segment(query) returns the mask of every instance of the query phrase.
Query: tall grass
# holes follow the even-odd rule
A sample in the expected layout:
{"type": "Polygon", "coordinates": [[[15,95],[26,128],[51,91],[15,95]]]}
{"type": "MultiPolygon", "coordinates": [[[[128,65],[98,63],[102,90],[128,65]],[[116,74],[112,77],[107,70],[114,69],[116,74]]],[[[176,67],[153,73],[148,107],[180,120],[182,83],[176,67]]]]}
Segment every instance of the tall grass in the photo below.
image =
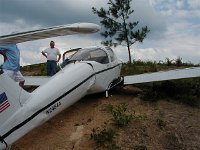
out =
{"type": "Polygon", "coordinates": [[[123,64],[121,72],[123,76],[128,75],[139,74],[149,72],[154,72],[158,71],[157,68],[157,64],[156,62],[148,61],[144,62],[140,60],[136,61],[132,61],[134,62],[130,64],[130,63],[125,64],[127,63],[125,63],[123,64]]]}

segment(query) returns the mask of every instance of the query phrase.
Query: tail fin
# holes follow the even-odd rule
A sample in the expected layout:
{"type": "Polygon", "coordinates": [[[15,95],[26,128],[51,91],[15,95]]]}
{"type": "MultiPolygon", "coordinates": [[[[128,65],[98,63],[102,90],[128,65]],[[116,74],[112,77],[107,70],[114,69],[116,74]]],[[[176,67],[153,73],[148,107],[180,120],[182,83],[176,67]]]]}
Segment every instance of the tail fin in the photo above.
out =
{"type": "Polygon", "coordinates": [[[30,96],[31,94],[22,89],[21,87],[8,76],[4,74],[1,74],[0,77],[0,130],[1,128],[1,127],[6,121],[7,120],[21,107],[30,96]]]}

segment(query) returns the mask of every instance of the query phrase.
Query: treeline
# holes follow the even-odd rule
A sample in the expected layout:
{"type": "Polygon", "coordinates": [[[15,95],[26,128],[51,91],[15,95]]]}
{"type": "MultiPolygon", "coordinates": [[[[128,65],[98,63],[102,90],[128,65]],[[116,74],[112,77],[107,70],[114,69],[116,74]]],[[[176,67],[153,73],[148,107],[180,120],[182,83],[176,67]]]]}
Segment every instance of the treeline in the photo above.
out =
{"type": "Polygon", "coordinates": [[[152,61],[143,61],[139,59],[140,60],[133,60],[131,64],[129,63],[123,63],[122,70],[121,74],[124,76],[129,75],[139,74],[143,73],[154,72],[167,70],[174,69],[178,69],[190,67],[199,67],[200,65],[200,64],[194,64],[190,62],[183,62],[182,58],[178,57],[177,59],[172,59],[166,58],[165,61],[158,61],[160,62],[152,61]]]}
{"type": "Polygon", "coordinates": [[[28,76],[45,76],[47,75],[46,64],[47,63],[39,63],[41,64],[36,64],[24,66],[20,66],[22,67],[20,68],[23,75],[28,76]]]}

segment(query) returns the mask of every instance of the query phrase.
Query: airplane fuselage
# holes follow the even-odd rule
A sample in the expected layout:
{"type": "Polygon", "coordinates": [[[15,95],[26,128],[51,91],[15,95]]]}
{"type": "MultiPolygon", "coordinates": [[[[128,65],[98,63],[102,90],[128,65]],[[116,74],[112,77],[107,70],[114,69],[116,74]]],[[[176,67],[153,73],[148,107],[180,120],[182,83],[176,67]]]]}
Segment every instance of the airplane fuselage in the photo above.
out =
{"type": "MultiPolygon", "coordinates": [[[[15,112],[14,112],[10,118],[1,124],[1,129],[0,134],[7,144],[11,144],[18,139],[34,128],[48,120],[83,97],[88,94],[96,93],[101,92],[108,90],[110,86],[113,81],[120,77],[121,63],[117,59],[110,64],[110,57],[108,63],[104,64],[101,64],[95,61],[78,61],[72,62],[68,64],[60,70],[57,74],[50,78],[48,82],[43,85],[39,86],[36,90],[31,93],[29,98],[20,102],[21,107],[15,112]]],[[[0,149],[5,148],[5,144],[0,144],[0,149]]]]}

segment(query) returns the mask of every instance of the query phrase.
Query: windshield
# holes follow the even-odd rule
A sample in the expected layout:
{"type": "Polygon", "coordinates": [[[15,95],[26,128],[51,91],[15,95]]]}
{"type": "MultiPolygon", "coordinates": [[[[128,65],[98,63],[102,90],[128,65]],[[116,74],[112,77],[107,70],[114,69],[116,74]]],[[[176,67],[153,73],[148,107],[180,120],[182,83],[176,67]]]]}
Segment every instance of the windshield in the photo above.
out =
{"type": "Polygon", "coordinates": [[[62,66],[64,65],[64,66],[68,64],[71,61],[95,61],[102,64],[106,64],[110,62],[109,61],[107,53],[103,50],[99,48],[91,48],[89,49],[81,49],[76,52],[63,61],[62,66]]]}
{"type": "Polygon", "coordinates": [[[89,50],[85,49],[78,51],[69,57],[68,59],[71,60],[84,61],[85,59],[85,61],[89,59],[90,57],[90,55],[89,50]]]}

